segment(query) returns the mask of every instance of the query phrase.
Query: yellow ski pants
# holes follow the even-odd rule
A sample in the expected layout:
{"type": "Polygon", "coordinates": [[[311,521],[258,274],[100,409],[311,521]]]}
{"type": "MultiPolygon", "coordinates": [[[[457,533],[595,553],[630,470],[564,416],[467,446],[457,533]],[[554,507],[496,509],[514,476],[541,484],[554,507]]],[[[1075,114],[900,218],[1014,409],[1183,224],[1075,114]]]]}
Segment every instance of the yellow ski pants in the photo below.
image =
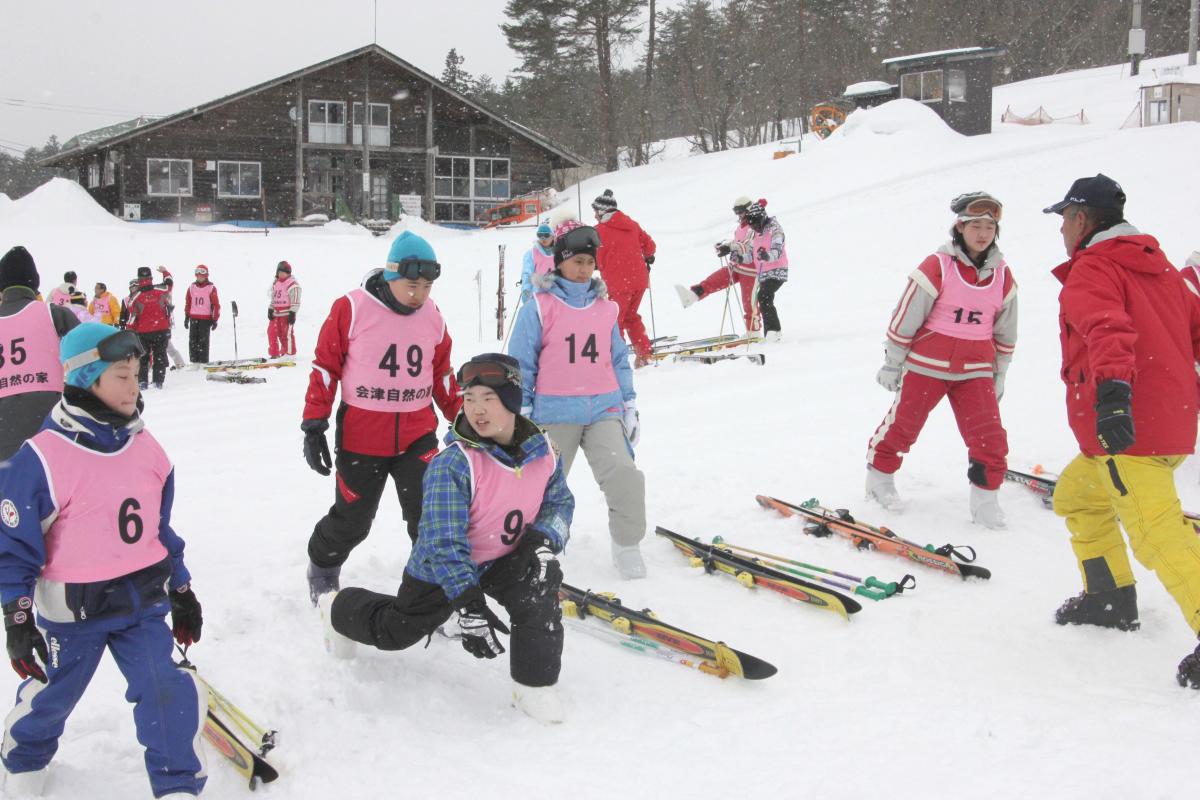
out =
{"type": "Polygon", "coordinates": [[[1135,557],[1143,566],[1155,572],[1164,586],[1176,601],[1192,629],[1200,635],[1200,537],[1184,517],[1173,478],[1174,471],[1187,456],[1107,456],[1102,458],[1080,454],[1062,471],[1054,492],[1054,512],[1065,520],[1087,592],[1129,586],[1135,582],[1120,526],[1125,528],[1135,557]]]}

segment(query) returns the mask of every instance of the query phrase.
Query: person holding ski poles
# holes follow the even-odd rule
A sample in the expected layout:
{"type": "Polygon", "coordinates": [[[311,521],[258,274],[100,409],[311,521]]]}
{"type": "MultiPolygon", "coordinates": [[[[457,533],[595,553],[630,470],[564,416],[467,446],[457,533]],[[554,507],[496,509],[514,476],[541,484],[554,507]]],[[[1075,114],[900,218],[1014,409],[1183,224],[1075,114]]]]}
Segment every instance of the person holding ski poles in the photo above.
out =
{"type": "Polygon", "coordinates": [[[405,649],[430,636],[454,614],[462,647],[474,657],[492,659],[506,651],[496,632],[510,632],[485,601],[488,595],[505,608],[511,619],[510,664],[514,704],[528,715],[544,723],[562,722],[563,712],[555,687],[560,670],[564,635],[557,593],[563,574],[557,558],[567,543],[575,505],[561,463],[545,432],[519,412],[522,399],[521,370],[514,359],[496,352],[474,356],[457,372],[465,403],[445,438],[446,448],[431,460],[425,476],[419,533],[395,596],[352,587],[320,597],[328,642],[335,655],[351,656],[353,647],[339,637],[385,650],[405,649]]]}
{"type": "Polygon", "coordinates": [[[610,299],[619,309],[618,321],[621,332],[628,336],[635,353],[635,366],[640,368],[649,364],[652,347],[639,311],[642,299],[649,287],[650,268],[655,259],[656,247],[654,240],[630,217],[618,210],[616,200],[611,190],[607,189],[591,203],[597,222],[594,230],[604,246],[593,254],[608,289],[610,299]]]}
{"type": "Polygon", "coordinates": [[[194,797],[205,787],[205,761],[200,742],[207,711],[207,693],[191,672],[173,661],[173,640],[185,647],[201,640],[203,618],[184,559],[185,542],[173,531],[171,519],[175,487],[173,464],[142,420],[137,372],[142,345],[136,334],[91,321],[77,326],[61,340],[61,366],[66,375],[63,396],[38,431],[14,456],[11,469],[0,470],[0,588],[9,655],[14,669],[24,680],[5,723],[3,757],[6,796],[39,796],[66,723],[107,650],[111,652],[125,680],[152,793],[159,799],[194,797]]]}
{"type": "Polygon", "coordinates": [[[184,328],[189,330],[189,360],[194,363],[208,363],[210,332],[216,330],[220,315],[220,302],[216,287],[209,280],[209,269],[201,263],[194,271],[195,281],[188,288],[185,295],[184,328]]]}
{"type": "Polygon", "coordinates": [[[949,208],[955,216],[950,239],[912,271],[886,331],[885,360],[875,380],[895,396],[894,402],[868,444],[866,494],[889,510],[900,511],[903,506],[893,478],[920,433],[932,409],[947,396],[969,453],[967,475],[970,487],[970,509],[973,522],[994,529],[1006,526],[997,498],[1007,465],[1008,445],[998,406],[1017,339],[1017,284],[997,244],[1002,208],[1000,201],[986,192],[971,192],[955,197],[949,208]]]}
{"type": "Polygon", "coordinates": [[[754,235],[746,217],[747,211],[752,202],[749,197],[741,196],[734,201],[733,210],[738,222],[732,239],[718,243],[715,248],[717,257],[730,259],[701,282],[690,287],[676,284],[675,289],[684,308],[737,282],[740,288],[745,328],[748,335],[760,329],[761,317],[756,313],[754,291],[757,282],[758,270],[753,258],[742,261],[743,254],[748,252],[746,244],[754,235]]]}
{"type": "MultiPolygon", "coordinates": [[[[1115,180],[1102,174],[1075,180],[1063,200],[1043,210],[1062,215],[1061,233],[1068,260],[1052,271],[1061,283],[1059,325],[1068,420],[1081,452],[1061,471],[1053,496],[1054,513],[1064,518],[1083,583],[1083,592],[1065,601],[1056,613],[1056,622],[1130,630],[1139,628],[1135,581],[1121,527],[1137,560],[1156,575],[1177,604],[1192,632],[1200,636],[1200,540],[1182,511],[1174,474],[1196,447],[1197,424],[1194,364],[1200,357],[1200,309],[1180,273],[1171,266],[1154,237],[1141,233],[1124,218],[1125,192],[1115,180]]],[[[1200,647],[1177,665],[1178,684],[1200,690],[1200,647]]]]}
{"type": "Polygon", "coordinates": [[[301,300],[301,287],[292,275],[292,266],[286,261],[279,261],[270,294],[271,302],[267,312],[269,354],[269,358],[277,358],[288,355],[292,356],[296,355],[294,327],[301,300]]]}
{"type": "Polygon", "coordinates": [[[392,242],[385,266],[370,273],[361,286],[335,301],[320,331],[303,410],[304,456],[311,469],[326,477],[336,468],[335,500],[325,516],[316,523],[308,544],[309,565],[307,575],[311,601],[315,607],[321,594],[337,590],[341,568],[354,548],[368,536],[388,477],[392,477],[410,538],[415,541],[422,512],[421,482],[429,463],[437,453],[435,402],[447,421],[453,421],[462,404],[450,364],[452,342],[438,306],[428,297],[442,269],[430,244],[423,238],[406,230],[392,242]],[[331,460],[326,434],[340,382],[341,400],[337,410],[336,461],[331,460]]]}
{"type": "Polygon", "coordinates": [[[521,290],[521,302],[526,303],[532,298],[533,290],[532,280],[534,276],[543,275],[554,269],[553,252],[554,236],[553,231],[548,223],[543,223],[536,229],[536,243],[524,254],[522,271],[520,280],[521,290]]]}
{"type": "Polygon", "coordinates": [[[521,364],[523,392],[522,413],[544,427],[560,451],[567,474],[581,447],[607,501],[613,564],[624,579],[643,578],[647,571],[638,545],[646,533],[645,477],[635,464],[633,450],[639,439],[640,423],[627,348],[618,325],[619,305],[607,298],[604,281],[593,277],[601,241],[595,229],[565,222],[556,232],[555,271],[534,279],[534,301],[525,305],[517,316],[508,351],[521,364]]]}

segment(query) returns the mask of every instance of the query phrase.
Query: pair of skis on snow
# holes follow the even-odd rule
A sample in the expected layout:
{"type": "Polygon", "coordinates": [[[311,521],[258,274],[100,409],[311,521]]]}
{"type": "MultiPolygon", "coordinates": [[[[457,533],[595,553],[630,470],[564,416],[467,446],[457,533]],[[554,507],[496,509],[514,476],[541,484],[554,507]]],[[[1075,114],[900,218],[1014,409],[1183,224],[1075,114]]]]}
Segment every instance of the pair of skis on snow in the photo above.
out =
{"type": "Polygon", "coordinates": [[[270,360],[263,358],[249,358],[226,361],[212,362],[202,366],[206,373],[206,379],[210,381],[241,384],[257,384],[267,382],[264,377],[245,374],[249,370],[289,367],[297,365],[294,360],[270,360]]]}
{"type": "Polygon", "coordinates": [[[754,364],[765,365],[765,355],[761,353],[735,353],[726,351],[761,342],[762,338],[758,336],[739,336],[735,334],[717,336],[679,342],[675,337],[662,337],[652,342],[651,360],[661,360],[669,358],[673,361],[693,362],[710,364],[728,360],[743,358],[754,364]]]}

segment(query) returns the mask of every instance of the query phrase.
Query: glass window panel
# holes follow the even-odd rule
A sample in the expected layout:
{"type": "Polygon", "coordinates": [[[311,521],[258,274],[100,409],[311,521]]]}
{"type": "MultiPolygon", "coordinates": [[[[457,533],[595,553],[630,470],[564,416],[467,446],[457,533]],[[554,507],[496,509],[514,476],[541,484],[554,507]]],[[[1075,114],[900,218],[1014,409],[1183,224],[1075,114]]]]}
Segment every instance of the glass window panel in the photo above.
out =
{"type": "Polygon", "coordinates": [[[435,195],[440,196],[449,196],[452,189],[452,179],[439,177],[435,179],[435,195]]]}
{"type": "Polygon", "coordinates": [[[363,116],[362,104],[356,101],[352,106],[352,123],[357,126],[362,124],[363,116]]]}
{"type": "Polygon", "coordinates": [[[505,180],[497,180],[492,182],[492,197],[508,199],[509,195],[509,182],[505,180]]]}
{"type": "Polygon", "coordinates": [[[966,80],[965,71],[961,70],[947,70],[947,90],[949,100],[961,102],[965,101],[966,87],[966,80]]]}
{"type": "Polygon", "coordinates": [[[492,176],[496,178],[505,178],[509,177],[509,160],[497,159],[491,161],[492,176]]]}
{"type": "Polygon", "coordinates": [[[916,73],[906,74],[901,76],[901,97],[907,99],[920,100],[920,75],[916,73]]]}
{"type": "Polygon", "coordinates": [[[372,104],[371,111],[371,125],[378,126],[389,126],[390,108],[387,104],[372,104]]]}
{"type": "Polygon", "coordinates": [[[470,158],[454,158],[454,176],[457,178],[469,178],[470,174],[470,158]]]}
{"type": "Polygon", "coordinates": [[[492,176],[491,167],[491,162],[485,159],[475,159],[475,176],[477,179],[482,178],[489,178],[492,176]]]}
{"type": "Polygon", "coordinates": [[[345,122],[345,108],[343,103],[334,103],[330,102],[327,107],[327,123],[341,124],[345,122]]]}
{"type": "Polygon", "coordinates": [[[452,169],[453,159],[446,157],[439,157],[436,159],[435,170],[435,175],[440,177],[443,176],[449,177],[453,174],[452,169]]]}
{"type": "Polygon", "coordinates": [[[309,103],[309,121],[315,123],[325,123],[326,119],[325,106],[323,102],[314,101],[309,103]]]}
{"type": "Polygon", "coordinates": [[[471,222],[471,203],[454,203],[452,217],[453,221],[471,222]]]}
{"type": "Polygon", "coordinates": [[[491,197],[491,181],[476,179],[474,182],[474,197],[491,197]]]}
{"type": "Polygon", "coordinates": [[[390,129],[386,127],[369,127],[369,145],[384,147],[390,146],[390,129]]]}
{"type": "Polygon", "coordinates": [[[434,204],[434,216],[436,221],[447,221],[451,220],[452,214],[452,204],[443,202],[438,202],[434,204]]]}
{"type": "Polygon", "coordinates": [[[240,171],[241,183],[241,192],[243,196],[258,197],[261,193],[261,164],[243,163],[240,171]]]}
{"type": "Polygon", "coordinates": [[[457,177],[453,179],[453,187],[451,195],[455,197],[470,197],[470,182],[468,178],[459,178],[457,177]]]}
{"type": "Polygon", "coordinates": [[[172,193],[176,193],[191,194],[191,165],[190,161],[178,160],[171,161],[171,189],[172,193]]]}

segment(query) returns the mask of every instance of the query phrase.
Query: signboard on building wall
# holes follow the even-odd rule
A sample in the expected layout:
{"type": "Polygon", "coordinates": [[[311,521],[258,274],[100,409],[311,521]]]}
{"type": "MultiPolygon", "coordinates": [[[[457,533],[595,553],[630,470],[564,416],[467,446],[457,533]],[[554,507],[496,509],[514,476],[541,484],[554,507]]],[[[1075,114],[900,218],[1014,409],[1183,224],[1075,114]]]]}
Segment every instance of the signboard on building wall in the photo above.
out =
{"type": "Polygon", "coordinates": [[[194,214],[194,221],[198,223],[209,223],[213,221],[213,208],[211,204],[196,204],[194,214]]]}
{"type": "Polygon", "coordinates": [[[141,217],[141,203],[125,203],[123,209],[122,217],[124,220],[135,221],[140,221],[141,217]]]}
{"type": "Polygon", "coordinates": [[[422,195],[414,194],[399,194],[395,196],[398,201],[403,212],[406,215],[422,218],[422,195]]]}

